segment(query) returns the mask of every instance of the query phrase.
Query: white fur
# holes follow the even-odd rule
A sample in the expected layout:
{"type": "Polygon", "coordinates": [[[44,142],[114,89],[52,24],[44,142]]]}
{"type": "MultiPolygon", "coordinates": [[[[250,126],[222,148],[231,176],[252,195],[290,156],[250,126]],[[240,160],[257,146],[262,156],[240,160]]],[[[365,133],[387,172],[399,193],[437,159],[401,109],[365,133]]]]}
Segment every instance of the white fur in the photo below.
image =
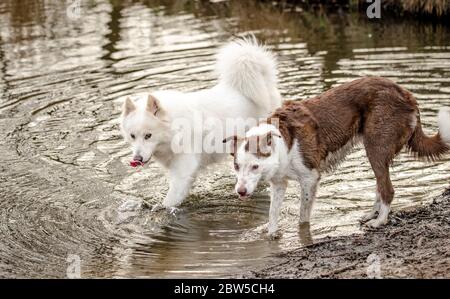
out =
{"type": "Polygon", "coordinates": [[[311,169],[307,168],[300,153],[300,146],[296,140],[291,150],[291,160],[293,173],[293,177],[300,182],[302,191],[300,209],[299,223],[309,223],[311,215],[312,208],[316,197],[317,188],[319,183],[320,177],[319,171],[315,169],[311,169]]]}
{"type": "Polygon", "coordinates": [[[260,136],[268,133],[271,132],[278,134],[280,134],[278,130],[274,125],[265,123],[261,123],[260,125],[253,127],[248,130],[246,134],[246,137],[256,136],[260,136]]]}
{"type": "Polygon", "coordinates": [[[241,94],[250,99],[255,101],[255,104],[261,105],[269,111],[271,111],[278,107],[280,103],[280,96],[277,89],[272,87],[277,85],[277,72],[276,61],[273,55],[266,48],[259,45],[255,38],[249,38],[236,41],[227,45],[221,49],[217,57],[218,62],[216,69],[220,79],[223,83],[240,91],[241,94]]]}
{"type": "MultiPolygon", "coordinates": [[[[271,110],[281,105],[281,98],[276,86],[277,78],[276,64],[273,55],[260,45],[253,39],[232,42],[220,50],[217,63],[217,68],[220,77],[217,85],[209,89],[196,92],[184,93],[173,91],[157,91],[151,93],[159,102],[161,111],[154,115],[146,109],[147,95],[138,98],[135,110],[128,114],[122,116],[121,127],[125,139],[131,144],[134,155],[140,154],[146,163],[153,156],[157,161],[169,170],[170,178],[170,185],[168,193],[163,203],[164,207],[174,207],[180,205],[187,195],[199,169],[203,166],[216,161],[226,155],[222,153],[208,153],[204,152],[180,153],[174,152],[171,144],[177,132],[173,127],[174,123],[181,119],[187,121],[191,127],[195,127],[196,116],[202,115],[203,119],[211,118],[218,119],[221,123],[221,128],[225,128],[224,123],[226,119],[242,119],[266,117],[271,110]],[[144,136],[149,133],[153,134],[150,139],[145,140],[144,136]],[[135,140],[130,137],[131,133],[135,134],[135,140]]],[[[213,124],[202,128],[201,135],[205,136],[216,130],[218,126],[213,124]]]]}
{"type": "MultiPolygon", "coordinates": [[[[237,177],[236,190],[240,187],[245,187],[249,196],[253,193],[259,181],[262,179],[270,182],[271,188],[271,202],[269,214],[268,233],[270,237],[277,237],[278,219],[288,180],[295,180],[299,181],[302,187],[302,192],[300,208],[300,223],[310,222],[311,212],[320,178],[320,173],[315,169],[309,169],[304,163],[300,149],[301,145],[296,140],[289,151],[282,137],[272,137],[272,142],[271,155],[268,157],[263,157],[259,158],[255,155],[245,150],[245,144],[241,144],[236,153],[236,163],[239,168],[236,172],[237,177]],[[259,165],[256,170],[251,167],[255,165],[259,165]]],[[[264,135],[268,132],[275,133],[271,136],[281,135],[278,129],[271,125],[262,124],[249,130],[246,136],[264,135]]]]}
{"type": "Polygon", "coordinates": [[[375,228],[379,227],[382,225],[386,224],[388,220],[388,216],[390,211],[390,204],[387,204],[381,200],[379,207],[379,212],[378,217],[367,222],[366,225],[375,228]]]}
{"type": "Polygon", "coordinates": [[[439,111],[438,118],[439,132],[441,137],[444,142],[450,144],[450,108],[443,108],[439,111]]]}
{"type": "MultiPolygon", "coordinates": [[[[282,145],[273,147],[273,150],[270,156],[263,159],[261,159],[251,153],[246,151],[243,143],[236,151],[236,159],[235,161],[239,168],[236,173],[237,176],[236,191],[242,186],[247,190],[247,194],[250,195],[254,192],[259,181],[262,178],[269,181],[273,177],[277,177],[278,170],[287,166],[288,158],[282,145]],[[257,170],[252,169],[254,165],[259,165],[257,170]]],[[[272,125],[262,124],[252,128],[246,133],[246,137],[257,136],[263,135],[269,132],[273,132],[276,134],[280,134],[277,128],[272,125]]],[[[275,144],[280,144],[282,138],[274,137],[272,142],[275,144]]]]}
{"type": "Polygon", "coordinates": [[[372,219],[376,218],[377,214],[378,213],[380,209],[381,199],[381,195],[377,190],[374,204],[372,210],[367,213],[362,217],[361,222],[366,222],[372,219]]]}

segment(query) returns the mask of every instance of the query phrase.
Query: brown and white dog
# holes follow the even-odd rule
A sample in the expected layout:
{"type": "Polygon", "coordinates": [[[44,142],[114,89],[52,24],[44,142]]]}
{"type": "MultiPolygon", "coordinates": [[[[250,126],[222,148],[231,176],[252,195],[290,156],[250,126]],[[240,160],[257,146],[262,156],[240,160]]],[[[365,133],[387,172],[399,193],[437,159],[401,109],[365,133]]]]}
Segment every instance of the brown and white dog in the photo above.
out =
{"type": "Polygon", "coordinates": [[[299,181],[302,188],[300,212],[300,222],[309,222],[312,207],[321,173],[332,169],[342,160],[355,144],[362,141],[375,176],[377,184],[375,204],[372,211],[363,218],[371,228],[386,224],[394,192],[389,173],[389,166],[401,149],[405,146],[418,157],[434,161],[450,150],[450,110],[442,109],[439,114],[439,133],[432,137],[426,136],[422,130],[418,105],[412,94],[390,80],[376,77],[366,77],[336,87],[316,97],[301,101],[287,101],[269,117],[267,121],[249,130],[244,138],[234,136],[223,141],[231,141],[233,145],[234,165],[237,177],[236,191],[242,199],[249,197],[254,191],[260,179],[269,180],[271,187],[271,200],[268,230],[269,235],[274,236],[277,230],[277,220],[287,185],[287,181],[291,179],[299,181]]]}

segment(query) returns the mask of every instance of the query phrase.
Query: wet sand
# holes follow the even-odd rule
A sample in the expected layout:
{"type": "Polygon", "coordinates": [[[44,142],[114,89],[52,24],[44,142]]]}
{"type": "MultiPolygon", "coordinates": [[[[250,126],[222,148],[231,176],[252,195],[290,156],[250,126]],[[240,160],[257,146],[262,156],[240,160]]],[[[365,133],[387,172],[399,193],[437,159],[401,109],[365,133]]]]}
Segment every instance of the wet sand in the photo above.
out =
{"type": "Polygon", "coordinates": [[[450,187],[442,195],[434,199],[432,203],[421,207],[395,212],[391,215],[389,223],[386,227],[373,230],[366,229],[364,233],[340,237],[330,237],[319,239],[313,244],[296,250],[287,251],[276,256],[276,261],[270,266],[250,272],[243,276],[249,278],[446,278],[450,278],[450,187]]]}

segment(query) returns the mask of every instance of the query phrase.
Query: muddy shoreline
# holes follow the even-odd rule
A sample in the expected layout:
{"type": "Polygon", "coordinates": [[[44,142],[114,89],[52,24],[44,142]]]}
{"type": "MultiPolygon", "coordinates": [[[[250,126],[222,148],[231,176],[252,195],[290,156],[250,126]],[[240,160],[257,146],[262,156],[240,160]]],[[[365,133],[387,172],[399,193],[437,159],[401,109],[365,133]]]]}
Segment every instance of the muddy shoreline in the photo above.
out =
{"type": "Polygon", "coordinates": [[[247,278],[450,278],[450,187],[442,195],[434,199],[432,203],[417,208],[393,212],[386,227],[375,230],[365,229],[364,233],[340,237],[329,237],[316,240],[312,245],[276,255],[273,263],[263,268],[252,271],[243,276],[247,278]]]}

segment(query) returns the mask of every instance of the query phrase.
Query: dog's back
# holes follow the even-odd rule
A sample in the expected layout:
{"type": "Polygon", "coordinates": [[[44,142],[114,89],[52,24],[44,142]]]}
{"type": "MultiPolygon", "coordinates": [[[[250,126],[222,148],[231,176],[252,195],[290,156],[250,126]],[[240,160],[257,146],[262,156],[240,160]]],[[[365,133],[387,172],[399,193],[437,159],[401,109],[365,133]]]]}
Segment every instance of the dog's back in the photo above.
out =
{"type": "Polygon", "coordinates": [[[377,180],[377,199],[374,209],[368,216],[366,220],[371,220],[370,225],[376,227],[386,222],[394,192],[389,173],[389,167],[395,157],[404,146],[420,157],[425,157],[431,160],[437,159],[450,150],[450,113],[446,109],[441,111],[439,115],[439,133],[431,137],[425,135],[422,130],[417,102],[411,93],[389,80],[376,77],[367,77],[338,86],[316,97],[298,102],[285,102],[283,106],[272,114],[271,119],[278,119],[280,131],[289,149],[297,140],[303,163],[309,168],[321,171],[330,169],[343,159],[356,142],[362,140],[368,158],[377,180]],[[376,212],[380,212],[378,218],[372,220],[376,212]]]}
{"type": "Polygon", "coordinates": [[[290,127],[289,131],[295,134],[300,134],[299,138],[307,140],[314,148],[311,166],[316,166],[330,154],[339,150],[362,139],[366,146],[376,146],[380,143],[393,145],[388,154],[390,163],[394,157],[406,144],[411,151],[417,153],[419,157],[437,158],[449,149],[438,133],[433,137],[428,137],[423,134],[417,102],[410,92],[387,79],[376,77],[367,77],[349,82],[329,90],[319,96],[298,102],[286,101],[283,106],[272,114],[271,118],[290,119],[284,123],[290,127]],[[308,131],[314,131],[317,140],[311,141],[308,131]]]}

